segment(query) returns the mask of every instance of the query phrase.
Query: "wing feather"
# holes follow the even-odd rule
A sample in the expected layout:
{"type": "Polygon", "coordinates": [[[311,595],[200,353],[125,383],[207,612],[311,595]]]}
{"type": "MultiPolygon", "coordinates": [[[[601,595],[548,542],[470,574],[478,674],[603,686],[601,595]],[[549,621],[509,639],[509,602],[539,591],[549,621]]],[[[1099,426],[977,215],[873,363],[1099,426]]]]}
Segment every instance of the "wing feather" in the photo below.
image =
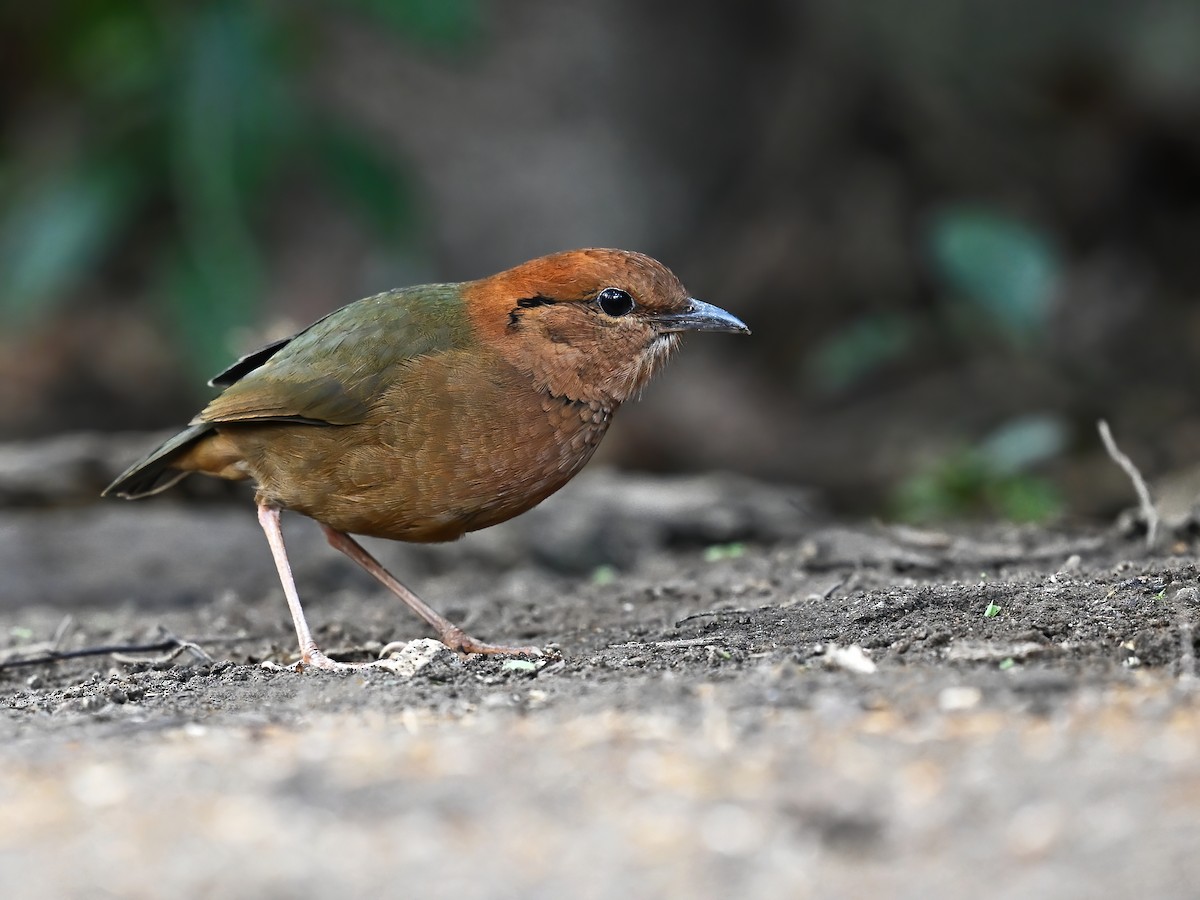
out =
{"type": "Polygon", "coordinates": [[[273,343],[243,358],[212,380],[215,385],[229,385],[192,422],[196,423],[223,423],[284,420],[336,425],[364,422],[380,394],[401,378],[411,361],[426,355],[469,347],[474,339],[458,285],[431,285],[383,293],[340,308],[291,338],[273,343]]]}

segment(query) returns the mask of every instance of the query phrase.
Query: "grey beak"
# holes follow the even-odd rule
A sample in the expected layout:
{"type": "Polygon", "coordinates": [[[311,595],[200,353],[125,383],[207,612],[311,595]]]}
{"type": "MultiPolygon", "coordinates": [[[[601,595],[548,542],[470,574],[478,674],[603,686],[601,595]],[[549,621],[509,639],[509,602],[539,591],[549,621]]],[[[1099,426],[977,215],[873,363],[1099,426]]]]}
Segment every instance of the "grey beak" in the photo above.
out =
{"type": "Polygon", "coordinates": [[[750,329],[738,318],[721,308],[693,298],[688,300],[688,306],[684,311],[655,315],[655,324],[660,332],[704,331],[750,334],[750,329]]]}

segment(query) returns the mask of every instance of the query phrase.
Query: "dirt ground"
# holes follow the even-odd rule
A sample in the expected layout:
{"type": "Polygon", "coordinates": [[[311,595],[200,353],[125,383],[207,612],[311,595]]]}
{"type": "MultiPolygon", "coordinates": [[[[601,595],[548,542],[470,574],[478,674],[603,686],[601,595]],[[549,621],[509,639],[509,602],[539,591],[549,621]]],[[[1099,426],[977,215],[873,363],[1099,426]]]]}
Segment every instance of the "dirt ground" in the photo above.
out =
{"type": "MultiPolygon", "coordinates": [[[[289,897],[297,895],[543,898],[894,896],[899,897],[1193,897],[1200,876],[1200,698],[1194,667],[1200,579],[1190,545],[1154,556],[1111,530],[974,528],[944,533],[824,520],[805,494],[723,477],[667,480],[592,472],[521,520],[441,548],[371,544],[398,575],[480,638],[547,645],[543,660],[463,659],[414,643],[426,664],[411,676],[376,669],[337,676],[265,668],[291,659],[294,637],[251,506],[164,497],[145,502],[0,509],[0,771],[0,888],[8,897],[289,897]],[[163,631],[198,643],[212,660],[184,651],[172,663],[101,656],[17,666],[56,635],[59,650],[156,641],[163,631]]],[[[420,625],[323,542],[312,522],[284,517],[298,582],[318,636],[336,656],[365,659],[391,640],[428,637],[420,625]]]]}

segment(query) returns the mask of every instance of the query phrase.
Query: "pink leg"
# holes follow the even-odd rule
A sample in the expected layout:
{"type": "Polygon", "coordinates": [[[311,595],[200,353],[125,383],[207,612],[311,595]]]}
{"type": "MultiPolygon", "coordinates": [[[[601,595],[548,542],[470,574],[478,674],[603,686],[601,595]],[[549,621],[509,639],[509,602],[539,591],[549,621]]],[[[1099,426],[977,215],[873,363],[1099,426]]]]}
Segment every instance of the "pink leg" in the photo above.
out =
{"type": "Polygon", "coordinates": [[[364,548],[346,533],[321,525],[330,545],[347,555],[386,587],[438,633],[440,641],[452,650],[466,654],[508,654],[541,656],[540,648],[497,645],[485,643],[468,635],[428,605],[392,575],[364,548]]]}
{"type": "Polygon", "coordinates": [[[342,670],[360,667],[353,664],[343,663],[331,659],[322,652],[313,638],[302,609],[286,552],[280,526],[280,511],[278,507],[259,502],[258,507],[258,518],[268,540],[297,634],[301,657],[299,666],[330,670],[342,670]]]}

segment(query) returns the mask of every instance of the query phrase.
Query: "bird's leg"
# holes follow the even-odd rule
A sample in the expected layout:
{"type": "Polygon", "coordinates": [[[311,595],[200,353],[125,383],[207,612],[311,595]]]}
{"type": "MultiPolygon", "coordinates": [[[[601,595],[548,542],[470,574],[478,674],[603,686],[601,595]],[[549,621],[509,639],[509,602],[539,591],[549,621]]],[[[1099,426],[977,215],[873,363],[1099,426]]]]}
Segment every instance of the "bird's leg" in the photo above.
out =
{"type": "Polygon", "coordinates": [[[342,670],[361,667],[353,664],[339,662],[331,659],[320,649],[313,638],[302,608],[285,548],[280,523],[280,509],[274,505],[258,502],[258,518],[268,540],[297,634],[301,656],[299,666],[330,670],[342,670]]]}
{"type": "Polygon", "coordinates": [[[438,632],[440,641],[452,650],[466,654],[512,654],[541,656],[543,651],[535,647],[519,647],[488,644],[471,637],[423,601],[382,566],[371,554],[349,535],[323,524],[321,525],[331,546],[348,556],[385,586],[415,613],[438,632]]]}

